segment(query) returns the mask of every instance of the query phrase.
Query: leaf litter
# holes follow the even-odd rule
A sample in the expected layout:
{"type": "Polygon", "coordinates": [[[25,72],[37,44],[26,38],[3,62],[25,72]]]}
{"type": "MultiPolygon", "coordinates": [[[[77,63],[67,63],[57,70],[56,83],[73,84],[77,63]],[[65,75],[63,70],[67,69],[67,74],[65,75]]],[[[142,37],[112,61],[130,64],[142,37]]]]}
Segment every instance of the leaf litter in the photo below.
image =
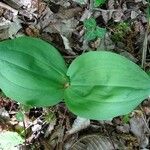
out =
{"type": "MultiPolygon", "coordinates": [[[[41,38],[57,47],[68,63],[72,62],[74,58],[90,49],[90,50],[94,51],[98,49],[103,50],[113,51],[122,55],[142,66],[148,72],[150,68],[149,37],[149,26],[146,9],[150,6],[146,0],[138,0],[124,1],[110,0],[96,8],[91,7],[91,4],[86,0],[59,0],[26,0],[8,0],[10,1],[2,0],[0,3],[0,41],[10,38],[12,39],[19,36],[24,35],[41,38]],[[107,32],[104,38],[97,37],[89,42],[85,41],[84,36],[86,31],[83,22],[90,18],[95,19],[96,23],[99,28],[106,28],[107,32]],[[118,35],[120,38],[116,39],[118,35]],[[120,25],[125,24],[125,26],[120,25]]],[[[16,115],[21,109],[19,104],[7,98],[1,93],[0,102],[0,134],[3,131],[9,131],[18,132],[26,141],[24,145],[28,144],[30,148],[37,149],[44,147],[44,149],[69,149],[105,150],[114,149],[150,149],[149,139],[150,135],[149,129],[150,119],[150,99],[146,100],[133,113],[128,115],[128,121],[125,123],[122,116],[115,118],[110,121],[90,121],[86,119],[77,117],[71,114],[62,103],[61,103],[56,106],[48,108],[48,115],[46,109],[42,110],[39,108],[34,109],[28,108],[25,112],[25,121],[17,120],[16,115]]]]}

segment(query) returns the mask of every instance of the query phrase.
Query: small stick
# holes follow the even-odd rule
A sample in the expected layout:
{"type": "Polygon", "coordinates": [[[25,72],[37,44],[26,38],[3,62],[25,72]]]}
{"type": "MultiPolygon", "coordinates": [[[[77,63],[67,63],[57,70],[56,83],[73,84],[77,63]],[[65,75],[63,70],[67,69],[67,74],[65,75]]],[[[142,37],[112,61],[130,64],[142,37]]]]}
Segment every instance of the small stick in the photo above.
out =
{"type": "Polygon", "coordinates": [[[146,120],[144,116],[145,114],[145,113],[142,107],[140,105],[139,107],[143,113],[141,115],[143,122],[144,122],[148,132],[149,135],[150,133],[150,129],[146,120]]]}
{"type": "Polygon", "coordinates": [[[0,7],[2,7],[2,8],[10,10],[12,12],[14,12],[12,13],[16,16],[18,14],[18,10],[15,9],[9,6],[8,5],[1,2],[0,3],[0,7]]]}
{"type": "Polygon", "coordinates": [[[25,136],[25,150],[27,149],[27,136],[26,129],[25,120],[23,120],[23,124],[25,136]]]}

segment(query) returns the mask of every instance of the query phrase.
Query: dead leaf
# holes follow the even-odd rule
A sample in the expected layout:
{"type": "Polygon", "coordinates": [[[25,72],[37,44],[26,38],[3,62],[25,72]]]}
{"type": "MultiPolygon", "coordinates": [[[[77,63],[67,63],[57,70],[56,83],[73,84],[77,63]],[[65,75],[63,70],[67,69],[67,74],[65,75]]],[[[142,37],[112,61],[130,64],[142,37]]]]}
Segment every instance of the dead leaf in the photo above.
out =
{"type": "Polygon", "coordinates": [[[88,9],[85,9],[80,19],[80,21],[83,21],[91,17],[92,13],[92,11],[88,9]]]}
{"type": "Polygon", "coordinates": [[[121,21],[124,14],[123,13],[121,9],[113,13],[113,18],[115,22],[120,22],[121,21]]]}
{"type": "Polygon", "coordinates": [[[68,136],[69,134],[73,134],[80,131],[81,130],[87,128],[90,124],[90,120],[85,118],[77,117],[74,122],[71,129],[68,131],[67,132],[68,136]]]}
{"type": "Polygon", "coordinates": [[[51,122],[49,124],[48,128],[47,128],[44,136],[45,138],[49,136],[54,129],[54,127],[56,124],[56,119],[55,119],[51,120],[51,122]]]}
{"type": "Polygon", "coordinates": [[[69,38],[71,35],[73,31],[78,23],[78,21],[73,18],[71,19],[58,21],[54,23],[50,23],[43,31],[49,33],[59,33],[61,35],[66,36],[64,37],[69,38]]]}
{"type": "Polygon", "coordinates": [[[73,1],[78,3],[81,4],[87,4],[88,0],[73,0],[73,1]]]}
{"type": "Polygon", "coordinates": [[[6,119],[6,120],[10,119],[10,117],[8,111],[5,110],[5,108],[0,108],[0,118],[6,119]]]}
{"type": "Polygon", "coordinates": [[[71,49],[69,41],[65,36],[61,35],[61,36],[63,40],[64,45],[66,50],[72,50],[72,47],[71,49]]]}
{"type": "Polygon", "coordinates": [[[14,38],[12,37],[17,34],[17,33],[22,27],[20,23],[20,19],[19,21],[16,17],[13,22],[11,22],[3,18],[2,22],[0,22],[0,39],[2,40],[10,38],[14,38]]]}
{"type": "Polygon", "coordinates": [[[147,143],[148,139],[146,135],[147,131],[148,133],[147,127],[142,117],[138,116],[135,116],[131,118],[130,121],[130,131],[138,138],[140,146],[143,148],[146,148],[144,147],[148,146],[148,141],[147,143]]]}
{"type": "Polygon", "coordinates": [[[9,32],[9,37],[12,38],[13,38],[13,36],[17,34],[20,29],[22,28],[21,23],[21,21],[17,18],[16,17],[13,21],[13,23],[12,21],[9,27],[8,34],[9,32]]]}
{"type": "Polygon", "coordinates": [[[108,3],[108,9],[114,9],[115,1],[113,0],[109,0],[108,3]]]}
{"type": "Polygon", "coordinates": [[[96,135],[89,135],[85,136],[80,139],[75,143],[72,145],[71,150],[113,150],[114,148],[112,144],[107,136],[98,135],[94,134],[96,135]]]}
{"type": "Polygon", "coordinates": [[[29,8],[30,6],[31,8],[32,0],[3,0],[12,7],[18,9],[24,6],[25,7],[29,8]]]}
{"type": "Polygon", "coordinates": [[[140,14],[135,11],[131,11],[131,19],[134,19],[140,14]]]}
{"type": "Polygon", "coordinates": [[[124,133],[129,133],[130,126],[128,125],[130,124],[125,124],[121,126],[117,126],[116,129],[121,132],[124,133]]]}
{"type": "Polygon", "coordinates": [[[59,19],[64,19],[62,20],[66,19],[66,20],[76,17],[74,16],[79,14],[78,13],[82,11],[82,8],[80,7],[76,7],[74,8],[66,9],[62,8],[58,10],[60,11],[56,14],[56,17],[59,19]]]}

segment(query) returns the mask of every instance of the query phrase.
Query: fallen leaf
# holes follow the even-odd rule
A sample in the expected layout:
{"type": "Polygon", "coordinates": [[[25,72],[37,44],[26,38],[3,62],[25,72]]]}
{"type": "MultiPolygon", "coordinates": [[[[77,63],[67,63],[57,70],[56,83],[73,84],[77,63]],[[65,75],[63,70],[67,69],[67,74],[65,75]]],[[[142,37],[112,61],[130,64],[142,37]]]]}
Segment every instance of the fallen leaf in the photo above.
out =
{"type": "Polygon", "coordinates": [[[88,119],[83,118],[79,117],[77,117],[74,122],[71,129],[68,131],[67,130],[67,134],[73,134],[80,131],[81,130],[87,128],[90,124],[90,120],[88,119]]]}
{"type": "Polygon", "coordinates": [[[96,135],[96,134],[94,135],[89,135],[85,136],[80,139],[75,143],[72,145],[71,150],[113,150],[114,148],[111,142],[107,136],[96,135]]]}
{"type": "Polygon", "coordinates": [[[54,129],[54,127],[56,124],[56,119],[53,119],[49,124],[48,128],[46,130],[44,137],[48,137],[54,129]]]}
{"type": "Polygon", "coordinates": [[[87,4],[88,0],[73,0],[73,1],[78,3],[81,4],[87,4]]]}
{"type": "Polygon", "coordinates": [[[145,148],[147,145],[148,147],[148,141],[147,143],[148,139],[146,136],[147,131],[148,133],[147,127],[142,117],[138,116],[135,116],[131,118],[130,121],[130,131],[137,137],[139,141],[140,147],[145,148]]]}
{"type": "Polygon", "coordinates": [[[0,135],[0,149],[5,150],[18,150],[18,148],[16,146],[20,145],[18,144],[23,144],[24,141],[18,133],[16,132],[4,131],[6,132],[1,132],[0,135]]]}

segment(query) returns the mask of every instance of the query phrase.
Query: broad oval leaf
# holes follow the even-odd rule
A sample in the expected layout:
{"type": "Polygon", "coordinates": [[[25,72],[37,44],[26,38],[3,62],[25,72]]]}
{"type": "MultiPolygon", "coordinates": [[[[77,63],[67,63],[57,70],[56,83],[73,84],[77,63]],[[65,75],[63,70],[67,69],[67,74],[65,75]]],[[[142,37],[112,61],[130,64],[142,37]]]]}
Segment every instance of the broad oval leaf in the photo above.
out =
{"type": "Polygon", "coordinates": [[[41,40],[36,38],[26,37],[21,37],[13,40],[7,40],[0,43],[0,87],[4,92],[7,96],[22,103],[27,104],[38,106],[44,106],[53,105],[59,102],[63,98],[64,88],[65,83],[67,79],[66,74],[67,69],[65,63],[63,59],[57,50],[51,45],[41,40]]]}
{"type": "Polygon", "coordinates": [[[65,100],[66,104],[71,111],[77,115],[81,117],[98,120],[105,120],[113,118],[113,117],[126,114],[133,110],[141,101],[148,97],[150,90],[150,79],[148,75],[139,67],[135,64],[122,56],[114,53],[102,51],[100,52],[89,52],[82,55],[75,59],[70,66],[67,73],[70,79],[70,86],[66,89],[65,94],[65,100]]]}

